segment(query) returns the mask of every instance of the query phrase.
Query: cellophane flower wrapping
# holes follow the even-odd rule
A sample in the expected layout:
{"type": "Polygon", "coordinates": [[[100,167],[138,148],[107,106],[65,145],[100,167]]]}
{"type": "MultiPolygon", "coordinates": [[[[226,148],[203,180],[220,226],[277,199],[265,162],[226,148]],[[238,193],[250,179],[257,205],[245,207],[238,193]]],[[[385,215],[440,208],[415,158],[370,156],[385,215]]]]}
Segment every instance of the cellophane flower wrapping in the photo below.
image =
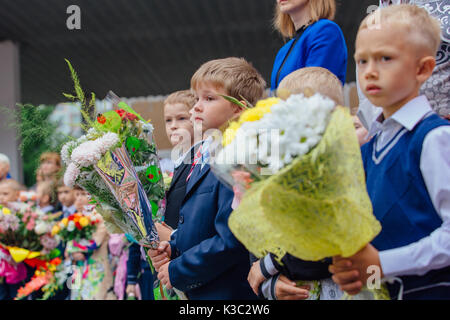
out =
{"type": "MultiPolygon", "coordinates": [[[[345,257],[353,255],[373,239],[381,231],[381,226],[372,213],[372,206],[366,190],[364,171],[358,142],[355,133],[352,119],[347,108],[338,106],[334,108],[325,107],[320,110],[307,110],[317,104],[327,104],[332,101],[317,94],[311,97],[300,95],[291,96],[286,103],[292,105],[294,99],[298,105],[296,112],[285,113],[278,118],[277,113],[285,108],[276,103],[258,120],[252,123],[245,122],[233,128],[233,139],[226,142],[213,167],[213,172],[224,182],[243,194],[240,204],[230,215],[229,226],[234,235],[255,255],[260,258],[270,252],[275,254],[278,261],[287,253],[304,260],[315,261],[338,255],[345,257]],[[261,134],[241,131],[252,129],[280,129],[280,135],[273,139],[266,132],[263,140],[261,134]],[[244,138],[248,147],[233,147],[232,143],[244,138]],[[271,151],[271,144],[279,144],[277,152],[271,151]],[[236,157],[241,157],[241,161],[236,161],[236,157]],[[303,142],[312,142],[305,146],[303,142]],[[283,140],[287,134],[289,139],[283,140]]],[[[375,298],[382,297],[378,293],[374,293],[375,298]]],[[[224,140],[228,137],[226,131],[224,140]]]]}

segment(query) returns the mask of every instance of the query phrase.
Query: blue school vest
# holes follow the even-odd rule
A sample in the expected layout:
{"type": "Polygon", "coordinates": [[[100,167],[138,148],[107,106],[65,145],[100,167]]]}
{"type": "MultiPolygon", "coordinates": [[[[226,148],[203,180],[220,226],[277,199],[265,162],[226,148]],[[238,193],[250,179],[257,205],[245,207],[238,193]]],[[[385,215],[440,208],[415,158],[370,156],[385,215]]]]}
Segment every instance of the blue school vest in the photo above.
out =
{"type": "MultiPolygon", "coordinates": [[[[424,138],[430,131],[440,126],[450,125],[450,123],[434,113],[418,123],[412,131],[405,129],[400,130],[386,146],[378,152],[375,151],[376,136],[361,148],[366,178],[367,190],[371,200],[374,214],[382,226],[381,232],[372,242],[375,248],[380,251],[406,246],[428,236],[443,223],[433,206],[420,170],[420,159],[424,138]]],[[[404,299],[450,299],[450,286],[443,286],[444,283],[450,284],[450,266],[442,269],[431,271],[422,276],[408,276],[400,277],[404,286],[404,299]]],[[[399,284],[388,285],[392,299],[396,297],[399,289],[399,284]]]]}

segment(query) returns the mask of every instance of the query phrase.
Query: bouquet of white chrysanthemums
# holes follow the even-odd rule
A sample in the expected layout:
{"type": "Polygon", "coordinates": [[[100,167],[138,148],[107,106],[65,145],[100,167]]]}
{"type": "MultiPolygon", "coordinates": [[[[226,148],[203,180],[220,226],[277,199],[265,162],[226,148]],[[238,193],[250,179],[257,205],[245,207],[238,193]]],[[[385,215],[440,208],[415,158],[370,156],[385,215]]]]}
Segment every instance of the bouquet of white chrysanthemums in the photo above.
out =
{"type": "Polygon", "coordinates": [[[348,108],[336,106],[333,100],[319,94],[309,95],[297,94],[285,99],[271,98],[258,102],[256,106],[243,112],[238,121],[231,123],[223,137],[223,149],[218,152],[212,165],[212,170],[220,180],[232,187],[240,203],[230,217],[229,226],[236,237],[258,258],[273,252],[281,264],[281,258],[287,253],[306,261],[317,261],[338,255],[346,257],[353,255],[373,239],[381,229],[379,222],[375,219],[365,185],[365,179],[359,145],[348,108]]]}

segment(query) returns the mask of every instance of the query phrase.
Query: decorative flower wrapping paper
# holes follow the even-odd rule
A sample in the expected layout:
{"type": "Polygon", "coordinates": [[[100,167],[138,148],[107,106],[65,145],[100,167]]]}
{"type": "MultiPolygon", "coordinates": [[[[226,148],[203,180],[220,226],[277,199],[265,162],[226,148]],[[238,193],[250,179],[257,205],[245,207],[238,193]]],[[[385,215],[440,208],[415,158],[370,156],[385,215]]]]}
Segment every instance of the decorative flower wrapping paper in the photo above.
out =
{"type": "MultiPolygon", "coordinates": [[[[139,235],[138,239],[145,243],[154,247],[160,241],[154,224],[152,220],[152,208],[127,152],[125,145],[121,146],[103,156],[94,167],[96,171],[107,185],[118,202],[124,214],[128,225],[136,231],[130,233],[134,236],[139,235]]],[[[156,214],[159,209],[157,206],[153,210],[156,214]]]]}

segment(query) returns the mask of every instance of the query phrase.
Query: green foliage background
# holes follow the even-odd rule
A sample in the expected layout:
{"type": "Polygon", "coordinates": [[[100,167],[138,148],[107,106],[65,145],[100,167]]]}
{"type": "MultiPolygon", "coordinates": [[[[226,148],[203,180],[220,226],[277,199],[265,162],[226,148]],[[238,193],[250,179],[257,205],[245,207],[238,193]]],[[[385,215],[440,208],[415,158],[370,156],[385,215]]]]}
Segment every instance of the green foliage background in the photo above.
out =
{"type": "Polygon", "coordinates": [[[29,104],[24,105],[17,105],[14,113],[9,109],[4,107],[0,107],[0,113],[7,117],[11,127],[17,130],[20,141],[20,149],[23,161],[24,184],[29,187],[33,186],[36,182],[36,173],[39,163],[39,158],[42,153],[48,151],[54,151],[59,153],[63,143],[69,138],[57,131],[57,124],[50,121],[49,118],[56,106],[45,106],[47,105],[36,106],[29,104]]]}

